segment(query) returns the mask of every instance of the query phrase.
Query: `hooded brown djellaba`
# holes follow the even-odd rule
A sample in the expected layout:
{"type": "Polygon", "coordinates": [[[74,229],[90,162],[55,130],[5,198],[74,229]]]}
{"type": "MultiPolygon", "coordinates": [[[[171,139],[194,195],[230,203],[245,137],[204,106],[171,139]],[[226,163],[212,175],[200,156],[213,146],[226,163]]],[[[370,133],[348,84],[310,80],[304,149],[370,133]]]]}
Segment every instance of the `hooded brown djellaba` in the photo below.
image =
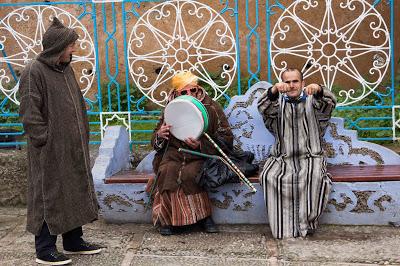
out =
{"type": "Polygon", "coordinates": [[[79,37],[75,31],[64,26],[58,19],[54,18],[52,24],[45,33],[42,40],[43,50],[38,57],[26,66],[21,76],[19,87],[21,98],[20,113],[28,141],[28,195],[27,230],[37,236],[45,221],[52,235],[61,234],[93,221],[98,218],[98,205],[95,194],[90,166],[88,145],[89,141],[89,129],[85,103],[71,65],[67,63],[60,63],[60,57],[67,46],[76,41],[79,37]]]}

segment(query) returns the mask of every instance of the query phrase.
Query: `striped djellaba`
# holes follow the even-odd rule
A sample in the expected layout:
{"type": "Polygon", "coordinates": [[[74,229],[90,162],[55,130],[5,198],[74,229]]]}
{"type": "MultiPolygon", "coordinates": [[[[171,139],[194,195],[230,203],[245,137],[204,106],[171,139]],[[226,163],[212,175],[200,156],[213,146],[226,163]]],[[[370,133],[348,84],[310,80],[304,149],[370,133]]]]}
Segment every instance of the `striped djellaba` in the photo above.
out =
{"type": "Polygon", "coordinates": [[[156,192],[153,205],[153,222],[155,226],[158,222],[162,226],[170,225],[173,226],[181,226],[193,224],[207,217],[211,216],[211,204],[206,191],[204,191],[196,194],[186,195],[180,187],[176,192],[166,191],[161,194],[156,192]]]}
{"type": "Polygon", "coordinates": [[[269,156],[260,175],[260,181],[263,188],[270,226],[273,236],[277,239],[304,236],[316,229],[321,214],[326,206],[331,188],[331,182],[330,177],[326,170],[326,162],[322,145],[322,139],[336,102],[334,95],[328,90],[324,88],[318,93],[299,101],[289,102],[281,95],[272,95],[269,88],[260,98],[258,102],[258,108],[263,117],[266,127],[275,136],[275,143],[271,148],[269,156]]]}

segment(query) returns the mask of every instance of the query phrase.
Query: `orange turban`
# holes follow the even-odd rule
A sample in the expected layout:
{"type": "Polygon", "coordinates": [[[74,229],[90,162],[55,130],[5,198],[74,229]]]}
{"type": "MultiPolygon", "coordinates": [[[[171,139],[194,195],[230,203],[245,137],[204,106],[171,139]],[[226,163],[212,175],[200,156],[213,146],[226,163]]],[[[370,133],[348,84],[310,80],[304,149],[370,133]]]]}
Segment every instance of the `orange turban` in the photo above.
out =
{"type": "Polygon", "coordinates": [[[180,72],[173,76],[171,82],[171,92],[176,90],[178,91],[185,87],[186,85],[191,84],[196,85],[198,80],[198,77],[190,72],[188,71],[183,71],[185,72],[180,72]]]}

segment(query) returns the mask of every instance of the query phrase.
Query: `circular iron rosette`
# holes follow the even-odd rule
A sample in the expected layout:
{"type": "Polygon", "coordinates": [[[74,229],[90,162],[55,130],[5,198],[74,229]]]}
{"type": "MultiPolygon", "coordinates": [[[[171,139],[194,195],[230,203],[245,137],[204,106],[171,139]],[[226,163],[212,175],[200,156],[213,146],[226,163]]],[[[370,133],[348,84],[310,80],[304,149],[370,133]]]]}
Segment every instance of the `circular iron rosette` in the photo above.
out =
{"type": "Polygon", "coordinates": [[[42,51],[42,38],[53,17],[57,17],[66,27],[72,28],[78,33],[79,37],[77,41],[77,50],[73,57],[71,64],[75,71],[76,76],[82,92],[85,97],[92,85],[96,70],[96,66],[95,49],[93,41],[87,29],[78,18],[67,11],[54,6],[42,5],[34,5],[16,9],[9,13],[0,22],[0,90],[9,100],[18,105],[19,105],[18,94],[19,82],[19,77],[24,67],[42,51]]]}
{"type": "Polygon", "coordinates": [[[170,88],[170,79],[177,73],[181,71],[190,71],[198,77],[200,81],[209,85],[208,93],[213,99],[217,99],[223,95],[231,85],[236,73],[236,45],[234,36],[226,20],[217,12],[207,5],[194,1],[177,0],[164,2],[153,7],[144,13],[138,20],[131,30],[128,43],[128,58],[130,75],[135,85],[143,95],[159,106],[165,106],[170,88]]]}
{"type": "Polygon", "coordinates": [[[379,89],[388,69],[391,51],[390,33],[382,16],[374,6],[363,0],[321,1],[299,0],[294,2],[286,8],[278,19],[271,33],[270,50],[271,64],[275,75],[279,81],[283,71],[289,67],[301,68],[308,83],[313,82],[325,85],[329,90],[334,91],[338,99],[338,106],[350,105],[361,101],[371,94],[383,95],[379,89]]]}

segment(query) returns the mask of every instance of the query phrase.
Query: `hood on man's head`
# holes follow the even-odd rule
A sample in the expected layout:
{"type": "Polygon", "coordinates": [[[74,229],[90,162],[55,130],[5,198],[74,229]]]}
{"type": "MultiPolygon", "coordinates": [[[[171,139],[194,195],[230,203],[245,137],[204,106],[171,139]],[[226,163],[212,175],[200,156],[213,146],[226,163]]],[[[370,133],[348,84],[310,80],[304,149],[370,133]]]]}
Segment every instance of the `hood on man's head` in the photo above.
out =
{"type": "Polygon", "coordinates": [[[61,54],[65,49],[69,45],[74,42],[79,38],[79,35],[72,29],[64,26],[57,17],[53,17],[53,20],[51,24],[44,34],[42,41],[43,50],[39,56],[39,60],[51,66],[54,66],[58,60],[61,54]]]}

